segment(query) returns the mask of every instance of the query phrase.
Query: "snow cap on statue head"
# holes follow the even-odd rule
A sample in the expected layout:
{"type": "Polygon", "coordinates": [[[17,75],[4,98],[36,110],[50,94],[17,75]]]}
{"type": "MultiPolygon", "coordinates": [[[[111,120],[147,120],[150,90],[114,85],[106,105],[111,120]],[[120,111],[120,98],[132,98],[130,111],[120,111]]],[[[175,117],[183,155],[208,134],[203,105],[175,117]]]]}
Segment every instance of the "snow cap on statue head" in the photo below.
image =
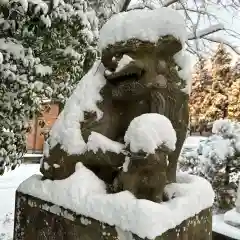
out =
{"type": "Polygon", "coordinates": [[[105,23],[100,31],[100,34],[98,46],[102,53],[102,61],[104,65],[111,65],[112,58],[119,53],[125,53],[129,51],[156,51],[162,55],[164,54],[173,55],[181,50],[184,46],[187,39],[187,34],[185,22],[183,16],[181,15],[175,10],[168,8],[161,8],[153,10],[133,10],[126,12],[119,13],[114,15],[105,23]]]}

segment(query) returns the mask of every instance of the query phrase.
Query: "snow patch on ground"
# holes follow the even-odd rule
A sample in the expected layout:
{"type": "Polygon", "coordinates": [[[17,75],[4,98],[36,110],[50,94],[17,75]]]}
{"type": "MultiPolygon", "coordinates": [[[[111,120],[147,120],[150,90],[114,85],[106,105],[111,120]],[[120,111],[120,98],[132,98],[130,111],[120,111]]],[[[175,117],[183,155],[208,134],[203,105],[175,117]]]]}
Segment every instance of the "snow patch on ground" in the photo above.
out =
{"type": "Polygon", "coordinates": [[[206,140],[206,137],[200,136],[190,136],[185,139],[183,147],[186,148],[197,148],[201,141],[206,140]]]}
{"type": "Polygon", "coordinates": [[[1,201],[0,214],[0,239],[3,240],[12,240],[13,238],[13,230],[14,216],[15,196],[15,192],[20,183],[31,176],[33,174],[39,174],[39,164],[22,164],[22,165],[18,167],[13,171],[6,172],[3,176],[0,176],[0,197],[1,201]]]}
{"type": "Polygon", "coordinates": [[[41,181],[41,176],[35,175],[28,179],[19,186],[18,191],[34,196],[53,203],[73,211],[84,216],[93,218],[110,225],[114,225],[120,228],[124,231],[129,231],[135,233],[142,238],[146,238],[153,239],[169,229],[174,228],[186,219],[193,216],[202,210],[212,206],[214,198],[214,193],[210,184],[203,178],[182,173],[178,173],[177,183],[167,186],[167,192],[173,191],[177,197],[167,202],[160,204],[152,202],[148,200],[140,199],[136,199],[130,192],[126,191],[113,194],[106,194],[105,188],[105,184],[95,176],[92,172],[87,169],[79,162],[76,166],[76,172],[68,178],[64,180],[59,180],[53,181],[47,180],[41,181]]]}
{"type": "Polygon", "coordinates": [[[168,148],[173,151],[175,150],[176,138],[176,134],[169,119],[162,115],[154,113],[147,114],[143,114],[140,116],[133,119],[130,124],[126,132],[124,139],[125,143],[130,146],[130,150],[133,152],[138,152],[142,150],[147,153],[151,153],[154,154],[158,147],[164,146],[168,148]]]}
{"type": "Polygon", "coordinates": [[[185,42],[187,39],[187,33],[184,18],[175,10],[168,8],[162,7],[164,8],[160,8],[152,10],[143,9],[139,10],[134,10],[126,12],[119,13],[114,15],[105,23],[100,31],[99,45],[100,49],[104,49],[109,45],[115,44],[117,42],[126,41],[132,39],[138,39],[143,41],[147,41],[155,43],[162,37],[168,35],[172,35],[176,38],[180,40],[184,47],[185,42]]]}

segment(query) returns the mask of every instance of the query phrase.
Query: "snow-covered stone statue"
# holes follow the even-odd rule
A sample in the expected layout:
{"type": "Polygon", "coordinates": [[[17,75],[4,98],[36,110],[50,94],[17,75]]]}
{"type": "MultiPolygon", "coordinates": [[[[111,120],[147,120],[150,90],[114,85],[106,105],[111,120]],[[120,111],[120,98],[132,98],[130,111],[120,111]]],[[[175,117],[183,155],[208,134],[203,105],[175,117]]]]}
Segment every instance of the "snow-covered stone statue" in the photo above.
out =
{"type": "Polygon", "coordinates": [[[35,240],[44,235],[51,239],[159,239],[187,239],[211,239],[211,208],[214,197],[211,185],[205,179],[185,174],[176,174],[177,160],[186,136],[188,121],[188,93],[190,86],[190,71],[185,50],[185,43],[187,36],[184,19],[174,10],[167,8],[154,10],[136,10],[114,15],[103,27],[100,32],[99,47],[102,54],[101,60],[97,61],[89,72],[82,78],[53,127],[46,142],[41,167],[42,176],[33,176],[21,184],[17,191],[15,239],[27,239],[26,234],[35,240]],[[34,207],[42,210],[32,216],[31,212],[34,207]],[[31,224],[27,228],[23,225],[25,220],[31,224]],[[41,225],[38,231],[33,225],[41,225]],[[29,200],[29,195],[34,197],[29,200]]]}
{"type": "MultiPolygon", "coordinates": [[[[134,18],[138,18],[138,11],[115,16],[104,25],[100,33],[99,45],[102,52],[102,61],[96,62],[90,72],[83,78],[67,103],[64,110],[50,132],[50,136],[46,143],[47,147],[41,170],[44,176],[49,179],[64,179],[74,173],[76,162],[81,162],[101,179],[111,186],[116,176],[121,172],[120,168],[124,163],[126,156],[126,144],[124,136],[131,121],[142,114],[151,113],[156,113],[164,115],[171,121],[171,125],[161,137],[163,142],[168,135],[168,131],[175,129],[177,138],[174,134],[171,145],[159,146],[158,153],[155,148],[151,153],[156,162],[160,164],[165,176],[162,180],[162,188],[164,188],[167,182],[175,182],[177,160],[186,134],[188,123],[188,95],[186,91],[188,79],[182,77],[181,72],[187,72],[183,63],[187,59],[182,51],[186,37],[186,31],[181,18],[175,23],[167,22],[168,17],[165,12],[162,17],[166,24],[159,27],[159,23],[152,25],[149,33],[134,29],[134,18]],[[124,31],[126,23],[133,31],[124,31]],[[168,157],[168,164],[164,163],[168,157]]],[[[137,161],[133,160],[143,149],[140,148],[134,152],[130,150],[127,155],[132,163],[137,161]]],[[[148,151],[144,151],[136,158],[140,158],[148,164],[148,151]]],[[[151,141],[146,141],[143,145],[151,144],[151,141]]],[[[145,194],[144,198],[154,200],[145,194]]],[[[147,12],[146,20],[152,12],[147,12]]],[[[147,26],[141,26],[148,31],[147,26]]],[[[152,13],[157,16],[157,11],[152,13]]],[[[165,129],[165,125],[159,126],[165,129]]],[[[138,138],[131,141],[139,141],[138,138]]]]}

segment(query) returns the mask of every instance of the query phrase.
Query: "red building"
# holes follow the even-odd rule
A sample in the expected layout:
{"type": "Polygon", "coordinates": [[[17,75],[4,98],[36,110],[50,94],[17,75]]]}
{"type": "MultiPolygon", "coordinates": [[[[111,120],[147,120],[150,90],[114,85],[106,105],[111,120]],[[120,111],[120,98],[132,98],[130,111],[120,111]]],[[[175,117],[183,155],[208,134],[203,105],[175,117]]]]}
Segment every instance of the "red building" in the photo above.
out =
{"type": "Polygon", "coordinates": [[[30,153],[42,153],[44,140],[44,133],[49,132],[50,129],[57,118],[59,113],[59,108],[58,104],[50,104],[46,102],[43,106],[44,108],[43,113],[42,111],[42,116],[38,117],[36,117],[30,122],[31,126],[31,130],[27,135],[27,151],[30,153]],[[44,121],[44,125],[42,124],[44,121]]]}

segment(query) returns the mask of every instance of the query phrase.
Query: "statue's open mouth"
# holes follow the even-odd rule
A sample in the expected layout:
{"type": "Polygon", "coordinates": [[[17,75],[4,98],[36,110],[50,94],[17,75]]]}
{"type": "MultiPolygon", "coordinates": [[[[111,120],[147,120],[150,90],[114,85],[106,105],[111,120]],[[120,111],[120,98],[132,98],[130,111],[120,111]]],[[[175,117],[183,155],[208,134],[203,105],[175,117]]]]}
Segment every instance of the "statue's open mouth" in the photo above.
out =
{"type": "Polygon", "coordinates": [[[122,68],[120,71],[110,72],[105,73],[105,76],[109,83],[110,82],[112,85],[117,86],[122,84],[120,83],[127,82],[134,82],[139,81],[140,78],[142,78],[145,72],[145,70],[141,67],[137,65],[133,62],[134,63],[131,63],[122,68]]]}

